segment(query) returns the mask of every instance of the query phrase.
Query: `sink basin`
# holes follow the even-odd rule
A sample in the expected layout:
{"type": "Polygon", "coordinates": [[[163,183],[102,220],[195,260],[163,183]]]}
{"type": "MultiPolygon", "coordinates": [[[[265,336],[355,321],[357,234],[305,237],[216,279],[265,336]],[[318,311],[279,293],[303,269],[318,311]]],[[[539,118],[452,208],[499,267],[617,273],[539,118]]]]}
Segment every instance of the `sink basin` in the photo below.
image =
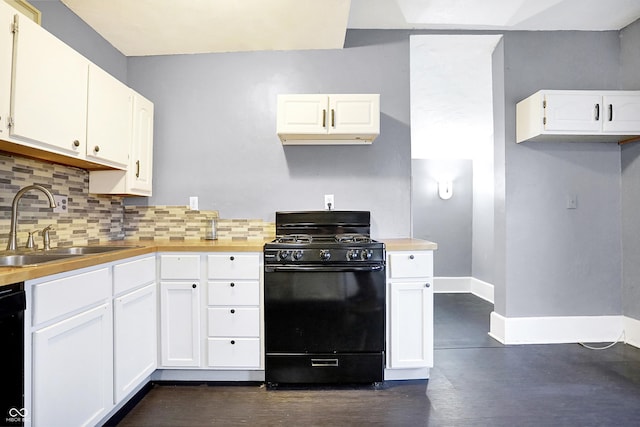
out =
{"type": "Polygon", "coordinates": [[[14,251],[10,251],[0,252],[0,267],[30,267],[48,263],[86,255],[98,254],[141,247],[136,245],[128,246],[118,245],[120,246],[77,246],[57,248],[45,251],[24,252],[14,251]]]}
{"type": "Polygon", "coordinates": [[[29,267],[66,259],[73,257],[75,255],[55,254],[15,254],[11,255],[0,255],[0,267],[29,267]]]}
{"type": "Polygon", "coordinates": [[[45,254],[50,255],[84,255],[105,253],[110,252],[129,249],[141,247],[139,246],[126,246],[120,245],[118,246],[74,246],[70,247],[54,248],[45,252],[45,254]]]}

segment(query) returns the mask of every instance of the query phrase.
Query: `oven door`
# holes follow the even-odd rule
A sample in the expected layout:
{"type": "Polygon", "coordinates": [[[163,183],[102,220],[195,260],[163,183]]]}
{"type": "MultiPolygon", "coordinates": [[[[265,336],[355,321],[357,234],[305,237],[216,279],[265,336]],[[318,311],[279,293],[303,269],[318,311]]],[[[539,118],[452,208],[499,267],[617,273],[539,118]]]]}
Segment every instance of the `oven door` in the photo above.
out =
{"type": "Polygon", "coordinates": [[[265,288],[265,342],[267,353],[360,353],[384,351],[385,333],[385,279],[384,264],[362,266],[266,266],[264,278],[265,288]]]}

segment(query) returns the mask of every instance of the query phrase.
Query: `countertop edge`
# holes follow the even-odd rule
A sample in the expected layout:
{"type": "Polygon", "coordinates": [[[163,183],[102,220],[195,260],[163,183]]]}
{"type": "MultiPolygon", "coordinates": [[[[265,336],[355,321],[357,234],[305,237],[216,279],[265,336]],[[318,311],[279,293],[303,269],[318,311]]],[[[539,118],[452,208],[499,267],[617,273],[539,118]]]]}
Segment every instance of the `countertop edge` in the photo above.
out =
{"type": "MultiPolygon", "coordinates": [[[[264,244],[273,239],[255,240],[223,240],[179,241],[146,241],[128,240],[104,243],[109,246],[120,245],[126,247],[118,251],[76,257],[62,261],[28,267],[0,267],[0,286],[36,279],[47,276],[90,267],[147,254],[162,252],[262,252],[264,244]]],[[[385,243],[386,251],[419,250],[437,250],[437,243],[419,239],[407,238],[391,238],[389,239],[377,239],[385,243]]]]}

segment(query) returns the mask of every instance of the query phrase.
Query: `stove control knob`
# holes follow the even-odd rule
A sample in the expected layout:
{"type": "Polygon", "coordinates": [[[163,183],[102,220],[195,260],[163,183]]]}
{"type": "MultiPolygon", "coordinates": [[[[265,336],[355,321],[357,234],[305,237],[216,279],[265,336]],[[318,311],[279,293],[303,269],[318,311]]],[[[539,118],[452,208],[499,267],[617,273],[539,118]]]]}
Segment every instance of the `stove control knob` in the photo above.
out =
{"type": "Polygon", "coordinates": [[[298,260],[300,260],[303,256],[303,251],[299,250],[293,252],[293,259],[297,261],[298,260]]]}
{"type": "Polygon", "coordinates": [[[324,261],[328,261],[331,257],[331,254],[329,250],[320,250],[320,259],[324,261]]]}
{"type": "Polygon", "coordinates": [[[350,260],[356,260],[360,258],[360,254],[358,250],[352,249],[353,250],[349,250],[347,254],[347,258],[350,260]]]}
{"type": "Polygon", "coordinates": [[[290,251],[279,251],[278,256],[279,259],[281,260],[285,260],[289,257],[290,253],[290,251]]]}
{"type": "Polygon", "coordinates": [[[362,258],[363,260],[367,260],[371,259],[373,254],[372,250],[367,249],[362,251],[362,258]]]}

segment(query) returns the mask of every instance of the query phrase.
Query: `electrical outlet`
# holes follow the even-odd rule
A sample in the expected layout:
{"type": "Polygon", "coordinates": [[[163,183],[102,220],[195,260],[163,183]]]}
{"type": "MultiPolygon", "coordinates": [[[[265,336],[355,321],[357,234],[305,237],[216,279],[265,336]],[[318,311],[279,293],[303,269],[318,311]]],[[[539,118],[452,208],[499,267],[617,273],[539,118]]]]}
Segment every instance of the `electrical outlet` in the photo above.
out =
{"type": "Polygon", "coordinates": [[[325,194],[324,197],[324,205],[325,209],[330,210],[334,210],[335,208],[334,199],[334,195],[332,194],[325,194]]]}
{"type": "Polygon", "coordinates": [[[198,210],[198,197],[196,196],[191,196],[189,199],[189,206],[190,210],[198,210]]]}
{"type": "Polygon", "coordinates": [[[58,213],[67,213],[68,211],[68,197],[65,195],[54,195],[54,198],[56,206],[57,207],[53,208],[53,212],[58,213]]]}

